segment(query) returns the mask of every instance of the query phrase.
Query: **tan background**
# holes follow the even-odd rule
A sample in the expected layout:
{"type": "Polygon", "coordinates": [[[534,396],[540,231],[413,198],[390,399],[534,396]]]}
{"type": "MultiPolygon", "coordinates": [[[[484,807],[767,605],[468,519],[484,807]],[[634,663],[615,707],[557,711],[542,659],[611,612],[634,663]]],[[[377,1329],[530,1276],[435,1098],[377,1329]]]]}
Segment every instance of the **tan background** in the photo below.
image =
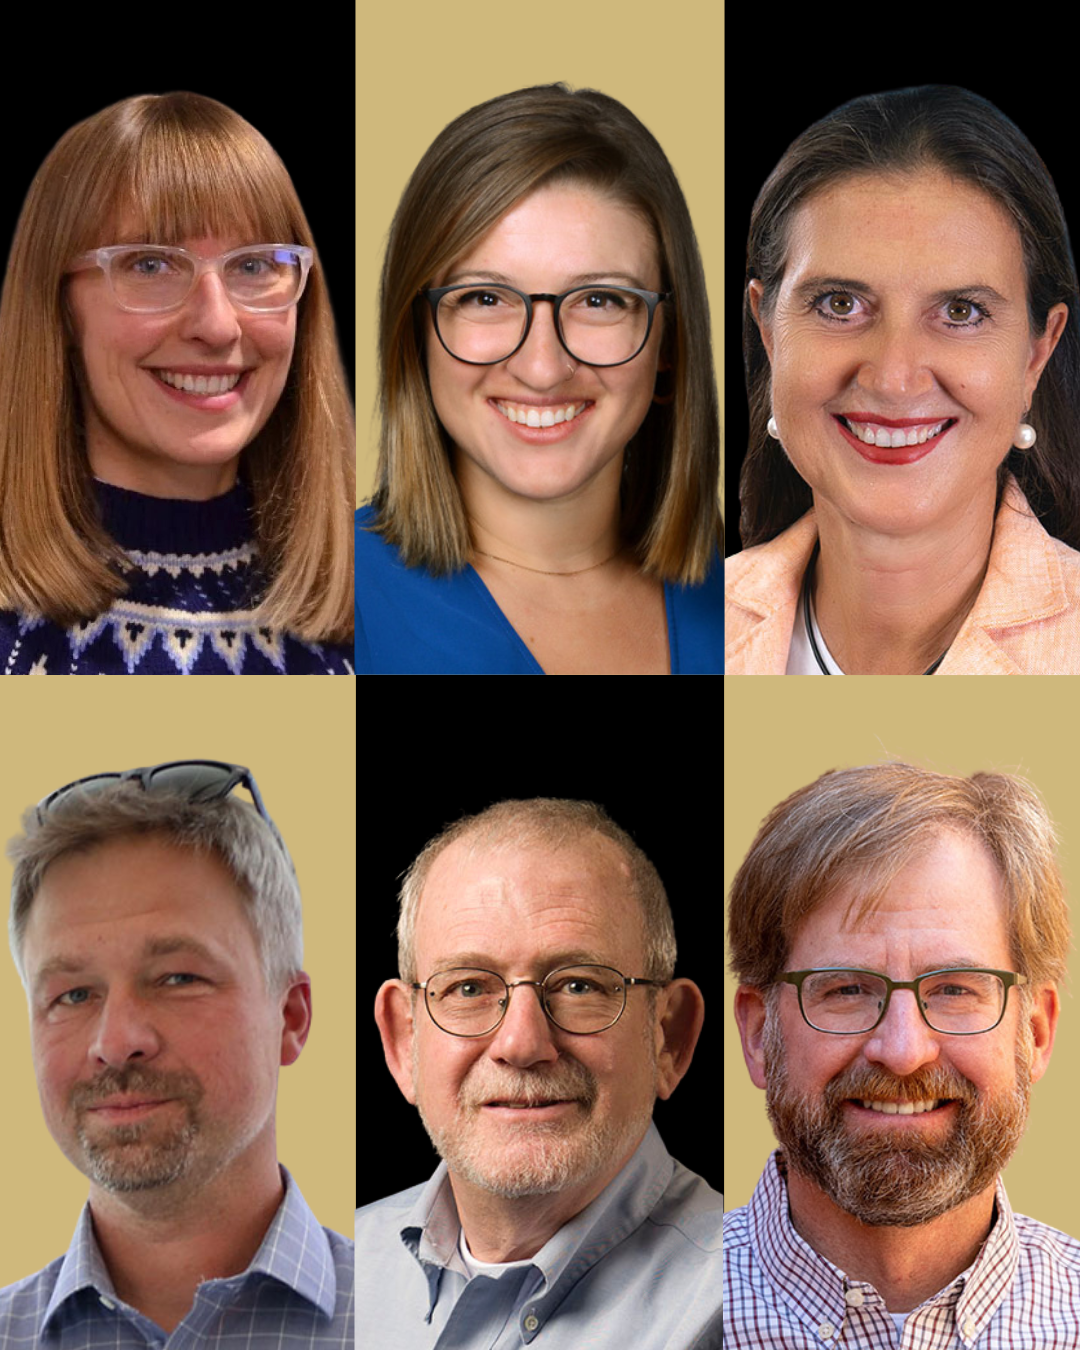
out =
{"type": "MultiPolygon", "coordinates": [[[[304,907],[305,965],[313,983],[313,1022],[310,1038],[297,1063],[280,1071],[277,1119],[279,1153],[321,1224],[351,1235],[355,1182],[355,686],[351,680],[321,680],[311,687],[304,678],[241,681],[225,676],[166,680],[4,680],[0,687],[4,771],[0,778],[0,844],[18,832],[22,810],[65,782],[100,770],[120,770],[180,758],[217,758],[251,768],[266,806],[285,839],[296,864],[304,907]]],[[[5,1036],[0,1143],[4,1159],[3,1208],[7,1221],[0,1225],[0,1287],[32,1274],[67,1251],[88,1183],[59,1152],[42,1120],[30,1052],[25,995],[6,944],[0,955],[0,1020],[5,1036]]],[[[0,858],[5,914],[10,900],[11,865],[0,858]]]]}
{"type": "Polygon", "coordinates": [[[618,5],[552,0],[542,6],[513,6],[498,0],[465,0],[453,5],[368,4],[357,9],[357,373],[358,503],[373,492],[379,432],[376,412],[377,289],[386,238],[398,201],[412,171],[437,134],[459,114],[491,97],[520,88],[557,81],[595,88],[623,102],[654,134],[672,164],[686,196],[704,262],[711,305],[715,364],[722,370],[722,282],[723,6],[703,0],[673,0],[660,11],[640,0],[618,5]]]}
{"type": "MultiPolygon", "coordinates": [[[[842,679],[758,678],[735,680],[725,687],[725,894],[765,814],[785,796],[827,771],[896,757],[942,772],[967,775],[978,769],[1014,772],[1028,779],[1040,793],[1059,831],[1059,860],[1073,905],[1074,944],[1080,924],[1074,901],[1080,891],[1080,795],[1077,772],[1077,680],[1034,676],[1020,683],[988,678],[846,677],[842,679]]],[[[1074,1235],[1080,1234],[1080,1203],[1069,1162],[1075,1137],[1076,1077],[1080,1056],[1075,999],[1065,987],[1055,1047],[1047,1075],[1034,1087],[1028,1131],[1004,1176],[1012,1207],[1074,1235]]],[[[775,1141],[764,1110],[764,1093],[753,1087],[746,1072],[732,1009],[735,983],[728,975],[724,995],[725,1117],[725,1202],[728,1209],[748,1202],[775,1141]]],[[[1076,956],[1070,953],[1070,973],[1075,980],[1076,956]]]]}

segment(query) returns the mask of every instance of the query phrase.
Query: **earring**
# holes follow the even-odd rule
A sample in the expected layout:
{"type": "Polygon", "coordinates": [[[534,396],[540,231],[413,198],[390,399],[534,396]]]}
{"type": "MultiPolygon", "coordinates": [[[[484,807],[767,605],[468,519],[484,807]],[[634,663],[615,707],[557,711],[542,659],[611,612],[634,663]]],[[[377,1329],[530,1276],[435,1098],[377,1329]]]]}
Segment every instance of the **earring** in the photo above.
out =
{"type": "Polygon", "coordinates": [[[779,433],[776,422],[774,417],[770,416],[767,423],[767,430],[770,437],[779,440],[779,433]]]}
{"type": "Polygon", "coordinates": [[[1036,430],[1029,424],[1025,423],[1021,423],[1018,429],[1017,435],[1014,441],[1014,447],[1021,450],[1030,450],[1035,444],[1037,437],[1036,430]]]}

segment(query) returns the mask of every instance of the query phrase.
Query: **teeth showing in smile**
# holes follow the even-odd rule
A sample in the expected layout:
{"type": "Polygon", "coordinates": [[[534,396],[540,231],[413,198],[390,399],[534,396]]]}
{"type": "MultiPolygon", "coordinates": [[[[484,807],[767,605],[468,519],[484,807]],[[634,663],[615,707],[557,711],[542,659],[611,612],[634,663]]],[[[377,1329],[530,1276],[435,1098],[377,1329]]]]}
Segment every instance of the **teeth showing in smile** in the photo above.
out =
{"type": "Polygon", "coordinates": [[[219,376],[196,376],[177,374],[168,371],[158,370],[154,373],[164,382],[177,389],[198,394],[213,395],[231,391],[239,381],[243,372],[219,376]]]}
{"type": "Polygon", "coordinates": [[[939,434],[950,423],[951,419],[946,419],[938,423],[904,428],[890,428],[871,423],[856,423],[840,417],[842,424],[864,443],[882,448],[897,448],[922,444],[939,434]]]}
{"type": "Polygon", "coordinates": [[[587,402],[573,403],[558,407],[547,407],[542,409],[495,400],[495,407],[512,422],[533,427],[549,427],[559,423],[572,421],[587,406],[587,402]]]}
{"type": "Polygon", "coordinates": [[[898,1103],[894,1102],[861,1100],[861,1105],[865,1108],[887,1114],[900,1114],[907,1115],[921,1113],[932,1110],[941,1104],[936,1100],[930,1100],[898,1103]]]}

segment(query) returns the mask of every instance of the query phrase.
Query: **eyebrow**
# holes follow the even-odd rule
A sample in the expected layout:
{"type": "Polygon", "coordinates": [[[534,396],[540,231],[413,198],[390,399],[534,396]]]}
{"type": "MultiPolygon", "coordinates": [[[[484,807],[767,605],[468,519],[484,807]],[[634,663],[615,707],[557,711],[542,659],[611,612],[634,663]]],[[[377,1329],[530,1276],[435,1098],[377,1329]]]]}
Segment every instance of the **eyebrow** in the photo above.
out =
{"type": "MultiPolygon", "coordinates": [[[[649,289],[641,279],[632,274],[615,271],[584,273],[567,279],[564,290],[600,282],[623,283],[637,289],[649,289]]],[[[466,280],[486,281],[490,283],[504,285],[519,289],[517,282],[504,274],[493,272],[467,270],[453,274],[444,281],[443,286],[450,286],[466,280]]]]}
{"type": "MultiPolygon", "coordinates": [[[[530,963],[537,969],[555,970],[565,965],[584,964],[610,965],[610,959],[588,949],[571,949],[548,954],[530,963]]],[[[455,952],[438,960],[433,966],[433,971],[464,967],[497,971],[501,961],[489,954],[475,951],[455,952]]]]}
{"type": "MultiPolygon", "coordinates": [[[[924,963],[919,963],[919,975],[941,970],[957,970],[970,969],[985,970],[999,968],[991,964],[965,956],[947,956],[932,964],[924,963]]],[[[868,970],[871,968],[857,965],[851,965],[837,964],[823,969],[868,970]]]]}
{"type": "MultiPolygon", "coordinates": [[[[809,278],[795,287],[793,293],[796,298],[809,302],[821,294],[833,291],[856,292],[861,294],[876,295],[875,289],[868,283],[857,279],[820,276],[809,278]]],[[[994,288],[986,283],[978,282],[973,284],[940,289],[930,294],[928,298],[931,303],[941,303],[959,296],[970,297],[977,301],[982,297],[991,305],[1009,305],[1009,301],[994,288]]]]}
{"type": "MultiPolygon", "coordinates": [[[[212,949],[193,937],[175,935],[148,939],[144,944],[140,954],[141,959],[145,959],[182,953],[194,955],[216,966],[221,966],[221,958],[212,949]]],[[[34,976],[33,987],[38,988],[54,976],[60,974],[76,974],[85,970],[90,963],[87,959],[66,955],[58,955],[44,964],[34,976]]]]}

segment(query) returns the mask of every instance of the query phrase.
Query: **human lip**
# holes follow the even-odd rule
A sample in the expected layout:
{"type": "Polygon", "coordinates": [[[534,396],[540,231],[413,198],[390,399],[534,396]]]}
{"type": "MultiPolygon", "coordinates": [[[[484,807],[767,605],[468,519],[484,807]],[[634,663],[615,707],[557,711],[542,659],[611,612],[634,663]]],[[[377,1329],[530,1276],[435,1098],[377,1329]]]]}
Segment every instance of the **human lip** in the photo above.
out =
{"type": "Polygon", "coordinates": [[[935,421],[909,419],[885,421],[872,414],[832,414],[843,436],[869,462],[898,465],[914,463],[932,451],[955,424],[956,419],[946,418],[935,421]]]}
{"type": "Polygon", "coordinates": [[[239,402],[251,375],[251,369],[200,368],[197,373],[190,368],[144,368],[157,387],[165,396],[188,406],[215,412],[229,408],[239,402]]]}
{"type": "Polygon", "coordinates": [[[873,1117],[893,1119],[898,1118],[931,1115],[937,1118],[952,1114],[958,1104],[956,1099],[940,1099],[903,1100],[889,1099],[850,1099],[847,1104],[862,1118],[867,1120],[873,1117]]]}
{"type": "Polygon", "coordinates": [[[107,1119],[133,1119],[138,1118],[167,1103],[170,1099],[120,1098],[115,1098],[89,1107],[88,1111],[92,1114],[99,1115],[107,1119]]]}
{"type": "Polygon", "coordinates": [[[565,401],[557,402],[546,400],[513,400],[494,399],[489,400],[501,414],[514,424],[545,428],[565,422],[571,422],[590,405],[590,400],[565,401]]]}
{"type": "Polygon", "coordinates": [[[509,1120],[535,1120],[554,1119],[570,1112],[578,1105],[577,1100],[565,1099],[552,1099],[536,1102],[495,1101],[486,1103],[483,1109],[497,1117],[509,1120]]]}

